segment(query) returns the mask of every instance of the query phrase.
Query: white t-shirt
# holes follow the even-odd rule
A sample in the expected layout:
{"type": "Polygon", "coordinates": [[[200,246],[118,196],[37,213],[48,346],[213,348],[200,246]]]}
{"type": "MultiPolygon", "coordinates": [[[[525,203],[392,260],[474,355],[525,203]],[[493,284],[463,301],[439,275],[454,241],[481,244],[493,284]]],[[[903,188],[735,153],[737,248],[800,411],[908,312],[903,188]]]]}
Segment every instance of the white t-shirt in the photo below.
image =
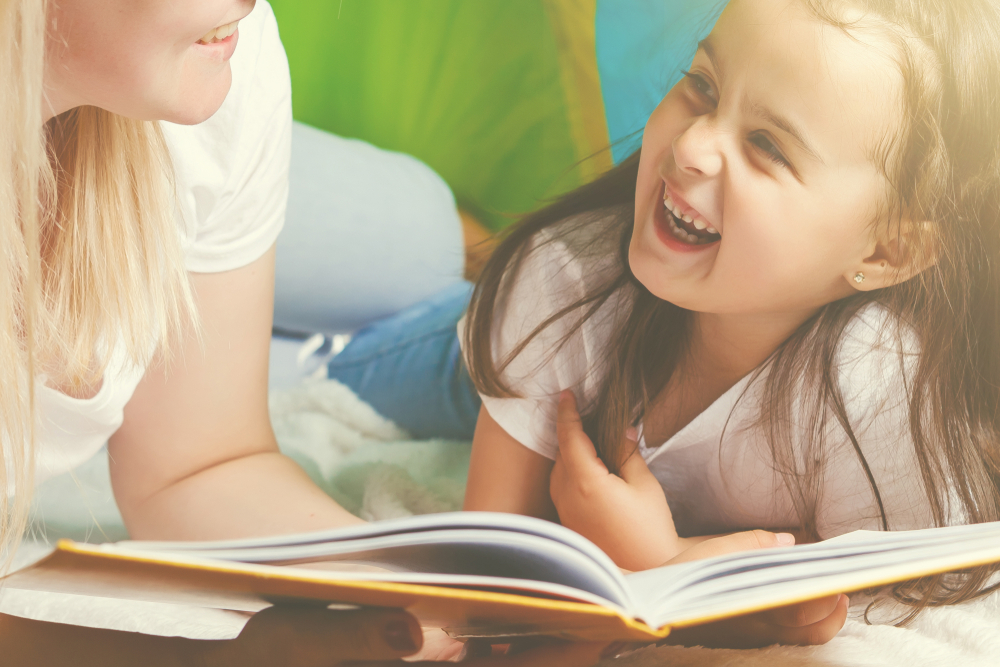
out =
{"type": "MultiPolygon", "coordinates": [[[[239,26],[239,43],[231,62],[233,77],[231,90],[217,114],[195,127],[161,123],[172,158],[178,194],[178,226],[187,270],[205,273],[228,271],[246,265],[261,257],[273,245],[283,225],[287,201],[292,119],[290,80],[287,61],[270,4],[261,0],[239,26]]],[[[99,391],[90,399],[75,399],[39,383],[37,389],[38,431],[36,441],[36,483],[71,469],[93,456],[122,424],[124,408],[146,370],[128,366],[119,348],[113,355],[99,391]]]]}
{"type": "MultiPolygon", "coordinates": [[[[767,439],[754,426],[759,420],[758,396],[763,377],[751,383],[749,376],[740,381],[665,443],[646,443],[640,437],[640,453],[663,487],[681,534],[701,534],[764,527],[779,528],[799,525],[789,491],[777,471],[767,439]]],[[[901,364],[892,323],[881,306],[866,307],[848,326],[838,354],[839,380],[850,421],[881,494],[891,529],[898,530],[933,526],[932,518],[909,435],[907,399],[902,383],[919,350],[913,335],[904,338],[905,361],[901,364]]],[[[522,398],[482,397],[486,410],[505,431],[529,449],[553,459],[558,448],[555,425],[558,394],[572,388],[583,409],[595,400],[604,374],[603,358],[612,327],[628,314],[628,296],[618,291],[560,347],[559,343],[579,317],[573,312],[544,329],[506,368],[502,377],[522,398]]],[[[507,276],[494,323],[494,359],[499,362],[546,318],[577,300],[616,269],[607,252],[590,252],[586,235],[614,233],[599,224],[581,227],[568,235],[557,226],[538,233],[516,274],[507,276]]],[[[879,513],[865,473],[843,429],[831,428],[817,509],[818,532],[825,538],[857,529],[881,529],[879,513]]],[[[806,440],[801,428],[792,438],[800,443],[806,440]]]]}

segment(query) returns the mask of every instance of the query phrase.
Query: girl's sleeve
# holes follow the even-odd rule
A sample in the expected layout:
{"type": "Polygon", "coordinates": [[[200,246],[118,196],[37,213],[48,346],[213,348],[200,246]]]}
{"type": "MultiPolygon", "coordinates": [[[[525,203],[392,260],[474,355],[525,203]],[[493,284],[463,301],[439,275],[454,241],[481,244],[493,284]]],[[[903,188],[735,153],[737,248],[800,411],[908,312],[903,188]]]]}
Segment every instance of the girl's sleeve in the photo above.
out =
{"type": "Polygon", "coordinates": [[[900,339],[896,335],[896,324],[887,322],[887,314],[873,306],[862,312],[848,328],[839,354],[838,375],[846,409],[860,449],[879,494],[877,499],[853,444],[838,423],[831,426],[817,511],[818,530],[821,536],[827,538],[855,530],[882,530],[879,498],[890,530],[906,530],[932,527],[934,523],[910,429],[908,387],[919,353],[917,340],[906,331],[900,339]]]}
{"type": "MultiPolygon", "coordinates": [[[[595,352],[606,333],[606,318],[600,312],[583,323],[577,331],[566,337],[579,317],[579,311],[574,311],[545,328],[510,362],[501,375],[507,386],[518,394],[519,398],[499,398],[481,395],[485,409],[504,430],[523,445],[544,456],[554,459],[558,448],[555,429],[558,394],[565,389],[573,389],[582,408],[596,395],[601,360],[595,352]]],[[[584,296],[586,290],[582,266],[561,241],[541,238],[534,242],[514,275],[507,276],[495,314],[492,336],[494,364],[501,365],[515,348],[551,315],[584,296]]],[[[462,341],[465,322],[459,322],[459,337],[462,341]]]]}

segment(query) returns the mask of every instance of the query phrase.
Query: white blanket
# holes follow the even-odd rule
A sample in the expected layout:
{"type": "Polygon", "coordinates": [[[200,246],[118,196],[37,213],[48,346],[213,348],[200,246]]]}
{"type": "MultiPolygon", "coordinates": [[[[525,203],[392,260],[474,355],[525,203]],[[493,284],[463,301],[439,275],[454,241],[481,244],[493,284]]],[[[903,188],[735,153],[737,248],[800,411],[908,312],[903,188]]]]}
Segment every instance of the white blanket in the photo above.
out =
{"type": "MultiPolygon", "coordinates": [[[[464,473],[468,460],[468,444],[437,441],[408,441],[405,434],[336,382],[321,381],[271,393],[271,409],[275,430],[284,451],[298,460],[316,481],[343,504],[367,519],[375,520],[426,512],[456,509],[460,503],[464,473]]],[[[711,650],[702,648],[648,647],[608,662],[629,667],[650,667],[654,665],[740,667],[841,666],[1000,665],[1000,593],[984,599],[963,605],[928,610],[907,628],[867,624],[860,618],[864,603],[852,606],[852,616],[836,639],[821,647],[773,647],[757,650],[711,650]]],[[[237,635],[248,617],[236,612],[8,590],[0,592],[0,612],[56,622],[201,639],[226,639],[237,635]]],[[[48,482],[39,489],[34,526],[36,537],[71,537],[101,541],[126,537],[110,491],[105,454],[73,473],[48,482]]],[[[29,542],[24,549],[26,558],[38,546],[29,542]]]]}

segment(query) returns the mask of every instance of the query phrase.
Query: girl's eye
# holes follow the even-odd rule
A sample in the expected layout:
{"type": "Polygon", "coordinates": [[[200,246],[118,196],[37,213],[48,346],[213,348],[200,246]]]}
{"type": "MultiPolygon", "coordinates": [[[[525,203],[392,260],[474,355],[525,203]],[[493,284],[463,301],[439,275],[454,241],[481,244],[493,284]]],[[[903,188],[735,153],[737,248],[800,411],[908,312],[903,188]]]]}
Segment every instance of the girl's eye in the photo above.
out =
{"type": "Polygon", "coordinates": [[[702,75],[688,71],[683,71],[683,74],[689,83],[695,90],[698,94],[707,99],[715,105],[718,101],[713,88],[710,82],[702,75]]]}
{"type": "Polygon", "coordinates": [[[769,159],[780,166],[788,167],[789,164],[787,160],[778,149],[765,135],[759,134],[755,134],[750,137],[750,142],[769,159]]]}

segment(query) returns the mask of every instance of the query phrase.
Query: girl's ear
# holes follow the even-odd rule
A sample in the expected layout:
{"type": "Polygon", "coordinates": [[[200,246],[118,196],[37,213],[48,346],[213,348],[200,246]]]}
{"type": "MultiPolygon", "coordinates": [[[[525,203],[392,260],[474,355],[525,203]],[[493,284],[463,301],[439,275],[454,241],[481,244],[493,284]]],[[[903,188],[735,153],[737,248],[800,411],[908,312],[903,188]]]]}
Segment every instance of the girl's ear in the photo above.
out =
{"type": "Polygon", "coordinates": [[[844,276],[853,288],[860,291],[868,291],[891,286],[904,282],[937,263],[939,254],[934,224],[926,221],[916,223],[904,220],[897,226],[884,230],[871,243],[864,258],[853,271],[844,276]]]}

